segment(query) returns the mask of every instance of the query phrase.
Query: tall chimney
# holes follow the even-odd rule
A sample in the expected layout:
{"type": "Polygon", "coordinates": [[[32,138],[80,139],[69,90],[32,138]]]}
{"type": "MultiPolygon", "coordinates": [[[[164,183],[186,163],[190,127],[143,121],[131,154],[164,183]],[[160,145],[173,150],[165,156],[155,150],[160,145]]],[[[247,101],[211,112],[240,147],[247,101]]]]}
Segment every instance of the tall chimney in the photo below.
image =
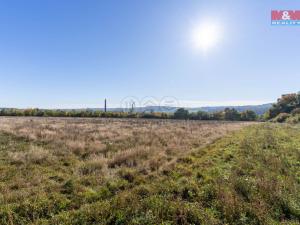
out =
{"type": "Polygon", "coordinates": [[[104,111],[107,112],[107,100],[105,98],[104,107],[104,111]]]}

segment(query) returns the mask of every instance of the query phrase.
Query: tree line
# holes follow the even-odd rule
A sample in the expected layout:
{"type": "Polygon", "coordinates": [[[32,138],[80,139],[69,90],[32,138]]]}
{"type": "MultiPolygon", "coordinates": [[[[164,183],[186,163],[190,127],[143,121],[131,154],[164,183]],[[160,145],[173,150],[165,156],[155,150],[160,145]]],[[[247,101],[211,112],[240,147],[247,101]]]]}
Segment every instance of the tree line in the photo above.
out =
{"type": "Polygon", "coordinates": [[[56,110],[40,109],[36,108],[32,109],[10,109],[0,109],[0,116],[22,116],[45,117],[72,117],[111,118],[132,118],[167,119],[197,120],[217,120],[240,121],[254,121],[258,119],[257,115],[254,111],[248,110],[243,112],[239,112],[233,108],[227,108],[223,111],[213,112],[210,113],[205,111],[191,112],[183,108],[177,109],[174,113],[154,112],[106,112],[98,110],[56,110]]]}
{"type": "Polygon", "coordinates": [[[197,120],[213,120],[236,121],[262,121],[285,122],[300,123],[300,92],[296,93],[282,95],[263,116],[258,116],[253,110],[248,110],[240,112],[233,108],[227,108],[222,111],[212,112],[201,111],[195,112],[190,112],[186,109],[182,108],[177,109],[174,113],[154,112],[134,112],[134,110],[127,112],[108,112],[97,110],[85,109],[87,110],[58,110],[40,109],[36,108],[32,109],[22,109],[6,108],[0,110],[0,116],[20,116],[53,117],[77,117],[122,118],[132,118],[167,119],[197,120]]]}
{"type": "Polygon", "coordinates": [[[211,113],[203,111],[193,112],[191,113],[187,110],[183,108],[179,108],[173,115],[174,119],[180,119],[201,120],[216,120],[237,121],[254,121],[260,118],[258,116],[253,110],[248,110],[241,112],[240,112],[233,108],[227,108],[223,111],[211,112],[211,113]]]}

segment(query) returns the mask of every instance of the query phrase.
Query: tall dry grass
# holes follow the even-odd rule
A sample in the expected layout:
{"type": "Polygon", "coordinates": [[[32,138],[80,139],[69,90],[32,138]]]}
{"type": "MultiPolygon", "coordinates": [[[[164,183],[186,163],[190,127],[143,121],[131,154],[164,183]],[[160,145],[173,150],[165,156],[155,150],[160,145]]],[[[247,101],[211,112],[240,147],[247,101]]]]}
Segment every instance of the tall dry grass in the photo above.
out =
{"type": "Polygon", "coordinates": [[[37,162],[47,160],[45,154],[59,156],[68,154],[76,157],[80,163],[80,173],[87,174],[91,174],[96,173],[103,168],[108,168],[133,167],[143,171],[153,171],[158,170],[165,164],[173,161],[186,154],[192,150],[206,145],[230,132],[249,124],[236,122],[232,123],[226,122],[214,122],[162,120],[128,119],[99,119],[77,118],[39,118],[17,117],[0,117],[0,131],[28,139],[34,143],[45,143],[50,150],[44,151],[32,151],[25,153],[14,153],[11,157],[13,161],[20,162],[24,161],[26,157],[36,158],[37,162]],[[40,158],[33,155],[35,154],[40,155],[40,158]]]}

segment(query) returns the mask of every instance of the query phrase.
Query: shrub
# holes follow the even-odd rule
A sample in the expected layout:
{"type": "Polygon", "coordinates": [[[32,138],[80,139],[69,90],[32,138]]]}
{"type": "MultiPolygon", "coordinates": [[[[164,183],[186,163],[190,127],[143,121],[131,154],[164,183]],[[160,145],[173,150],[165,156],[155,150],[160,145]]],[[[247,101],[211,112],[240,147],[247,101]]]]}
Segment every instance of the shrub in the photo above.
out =
{"type": "Polygon", "coordinates": [[[278,115],[273,119],[272,118],[272,122],[277,122],[282,123],[286,121],[290,116],[290,114],[286,113],[281,113],[278,115]]]}

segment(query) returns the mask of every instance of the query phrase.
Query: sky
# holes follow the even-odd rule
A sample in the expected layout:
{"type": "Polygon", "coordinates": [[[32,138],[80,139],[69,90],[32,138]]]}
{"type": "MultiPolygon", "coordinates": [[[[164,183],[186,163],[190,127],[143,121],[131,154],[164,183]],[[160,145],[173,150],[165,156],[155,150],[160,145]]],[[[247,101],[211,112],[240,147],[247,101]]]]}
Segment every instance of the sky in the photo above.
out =
{"type": "Polygon", "coordinates": [[[0,107],[78,108],[95,107],[102,107],[105,97],[108,102],[108,107],[120,107],[128,97],[136,100],[136,104],[142,105],[150,102],[160,104],[168,98],[179,106],[191,107],[213,105],[243,105],[273,102],[283,93],[299,92],[300,74],[299,68],[300,54],[300,26],[271,26],[271,10],[300,10],[300,0],[276,0],[271,1],[247,0],[128,0],[2,0],[0,6],[0,107]],[[193,31],[202,23],[216,22],[221,29],[216,45],[205,51],[195,47],[191,40],[193,31]]]}

